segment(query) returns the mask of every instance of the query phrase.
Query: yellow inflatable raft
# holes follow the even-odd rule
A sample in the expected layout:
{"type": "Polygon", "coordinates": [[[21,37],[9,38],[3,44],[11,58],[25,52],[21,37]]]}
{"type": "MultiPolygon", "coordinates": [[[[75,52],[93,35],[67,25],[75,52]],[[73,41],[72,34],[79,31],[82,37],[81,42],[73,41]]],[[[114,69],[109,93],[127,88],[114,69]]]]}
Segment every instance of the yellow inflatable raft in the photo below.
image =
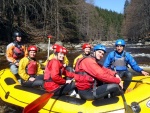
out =
{"type": "MultiPolygon", "coordinates": [[[[121,96],[110,98],[96,100],[92,101],[88,101],[73,97],[71,97],[66,95],[59,97],[53,96],[47,103],[39,112],[42,113],[69,113],[125,113],[124,101],[123,100],[121,96]]],[[[3,101],[23,108],[36,99],[42,95],[45,92],[37,89],[22,87],[16,79],[14,75],[11,73],[9,69],[4,69],[0,71],[0,96],[3,101]]],[[[140,113],[150,113],[150,77],[140,76],[136,76],[138,77],[133,77],[134,82],[132,82],[129,87],[127,91],[124,95],[128,106],[131,106],[131,103],[135,102],[139,104],[141,111],[140,113]],[[135,82],[136,81],[143,81],[141,82],[135,82]]],[[[131,108],[136,109],[136,106],[131,108]]],[[[130,111],[131,113],[135,113],[131,110],[130,111]]]]}

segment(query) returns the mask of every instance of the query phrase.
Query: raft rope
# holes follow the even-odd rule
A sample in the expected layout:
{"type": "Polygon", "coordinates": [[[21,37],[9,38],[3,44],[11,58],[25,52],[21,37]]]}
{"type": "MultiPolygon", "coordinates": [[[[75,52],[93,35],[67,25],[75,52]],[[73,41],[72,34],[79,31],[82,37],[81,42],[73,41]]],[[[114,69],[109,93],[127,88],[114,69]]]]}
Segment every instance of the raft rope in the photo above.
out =
{"type": "MultiPolygon", "coordinates": [[[[8,96],[14,99],[15,100],[20,101],[18,102],[24,103],[28,105],[30,103],[27,103],[23,101],[21,101],[14,97],[9,94],[8,96]]],[[[4,88],[3,88],[1,84],[0,85],[1,87],[5,93],[6,96],[9,92],[6,92],[4,88]]],[[[48,109],[42,108],[43,109],[49,111],[48,109]]]]}
{"type": "MultiPolygon", "coordinates": [[[[27,104],[29,103],[26,103],[15,98],[8,93],[10,92],[6,92],[6,91],[1,84],[0,82],[1,89],[2,88],[5,93],[5,97],[6,95],[18,101],[23,103],[27,104]]],[[[0,77],[3,75],[6,69],[3,69],[2,74],[1,72],[0,77]]]]}
{"type": "Polygon", "coordinates": [[[5,71],[5,69],[2,70],[4,71],[0,74],[0,78],[1,76],[5,71]]]}
{"type": "MultiPolygon", "coordinates": [[[[145,79],[150,78],[150,77],[148,77],[140,79],[140,81],[144,80],[145,79]]],[[[133,89],[137,87],[138,83],[139,82],[137,82],[133,89]]]]}
{"type": "Polygon", "coordinates": [[[28,104],[28,103],[21,101],[15,98],[8,93],[10,92],[6,92],[6,91],[0,83],[0,85],[1,87],[5,93],[5,95],[9,96],[9,97],[13,98],[13,99],[23,103],[28,104]]]}

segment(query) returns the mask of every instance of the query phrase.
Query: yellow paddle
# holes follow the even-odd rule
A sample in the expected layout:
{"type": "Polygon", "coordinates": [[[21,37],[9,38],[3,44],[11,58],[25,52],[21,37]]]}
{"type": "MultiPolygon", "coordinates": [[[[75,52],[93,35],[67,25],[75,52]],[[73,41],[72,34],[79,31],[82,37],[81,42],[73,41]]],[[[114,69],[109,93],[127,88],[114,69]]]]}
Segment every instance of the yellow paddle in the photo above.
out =
{"type": "Polygon", "coordinates": [[[134,113],[131,107],[128,105],[127,104],[124,94],[123,90],[120,88],[121,96],[123,100],[125,111],[125,113],[134,113]]]}

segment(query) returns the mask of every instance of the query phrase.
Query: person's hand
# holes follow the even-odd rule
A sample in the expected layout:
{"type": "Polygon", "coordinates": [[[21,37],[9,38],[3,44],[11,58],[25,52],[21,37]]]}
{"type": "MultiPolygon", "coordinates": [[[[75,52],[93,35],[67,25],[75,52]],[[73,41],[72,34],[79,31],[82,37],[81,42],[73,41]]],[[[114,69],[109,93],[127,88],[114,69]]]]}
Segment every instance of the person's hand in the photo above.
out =
{"type": "Polygon", "coordinates": [[[149,73],[145,71],[141,71],[142,74],[146,76],[149,76],[149,73]]]}
{"type": "Polygon", "coordinates": [[[64,62],[63,66],[66,67],[67,66],[64,62]]]}
{"type": "Polygon", "coordinates": [[[119,85],[123,90],[123,82],[120,81],[119,85]]]}
{"type": "Polygon", "coordinates": [[[29,80],[30,81],[34,81],[36,79],[34,77],[30,77],[29,80]]]}
{"type": "Polygon", "coordinates": [[[73,81],[71,80],[66,80],[66,85],[68,83],[69,84],[73,81]]]}
{"type": "Polygon", "coordinates": [[[118,78],[119,78],[121,82],[121,79],[119,75],[117,74],[115,75],[117,79],[118,78]]]}
{"type": "Polygon", "coordinates": [[[14,64],[17,66],[19,66],[19,63],[17,62],[14,64]]]}

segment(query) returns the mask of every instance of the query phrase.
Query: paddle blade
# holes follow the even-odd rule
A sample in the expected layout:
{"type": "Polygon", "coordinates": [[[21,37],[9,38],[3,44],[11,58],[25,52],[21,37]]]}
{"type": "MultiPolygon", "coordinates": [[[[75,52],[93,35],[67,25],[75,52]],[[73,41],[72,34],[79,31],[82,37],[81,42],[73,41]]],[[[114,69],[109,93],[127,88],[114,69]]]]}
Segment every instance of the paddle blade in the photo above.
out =
{"type": "Polygon", "coordinates": [[[29,104],[24,108],[23,113],[38,113],[38,111],[44,107],[48,101],[54,94],[55,93],[46,93],[42,95],[38,98],[29,104]]]}

